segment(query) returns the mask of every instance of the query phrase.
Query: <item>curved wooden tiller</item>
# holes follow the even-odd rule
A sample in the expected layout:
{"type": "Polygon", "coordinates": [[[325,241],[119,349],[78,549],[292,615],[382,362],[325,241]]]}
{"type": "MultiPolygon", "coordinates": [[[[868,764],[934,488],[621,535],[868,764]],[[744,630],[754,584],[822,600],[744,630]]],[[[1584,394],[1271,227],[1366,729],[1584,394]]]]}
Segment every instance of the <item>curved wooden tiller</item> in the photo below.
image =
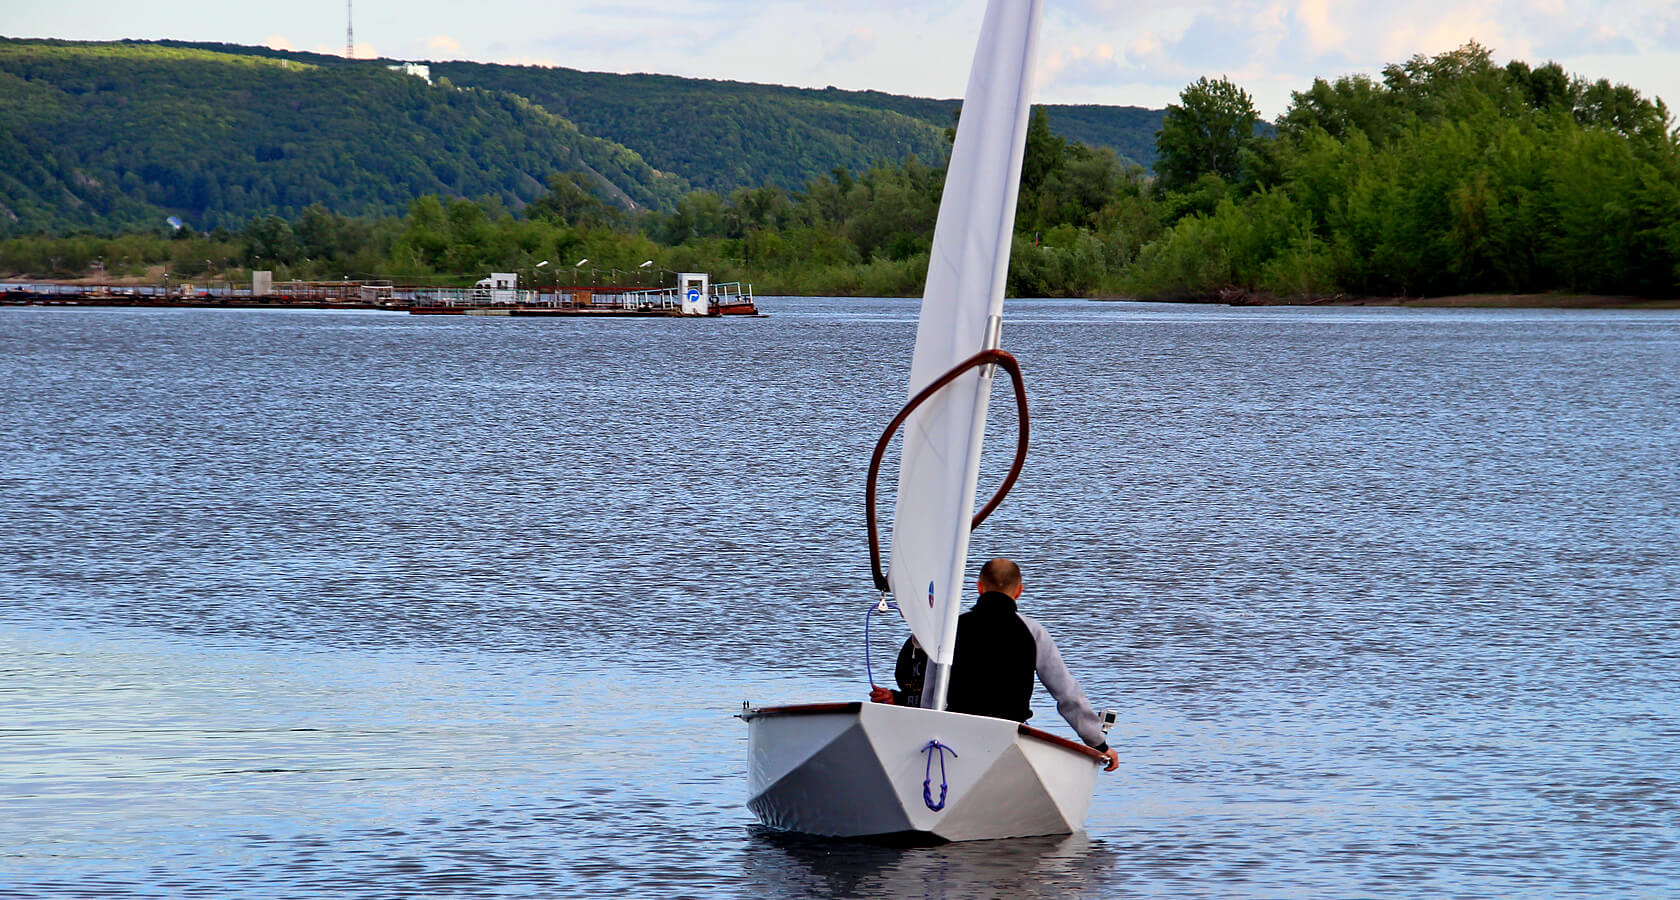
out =
{"type": "Polygon", "coordinates": [[[1018,436],[1015,456],[1007,475],[994,495],[972,518],[970,529],[977,528],[1001,503],[1019,476],[1027,453],[1029,432],[1028,409],[1023,380],[1017,360],[1009,353],[1000,349],[988,349],[980,352],[960,363],[912,397],[886,427],[876,446],[870,463],[866,485],[866,511],[872,572],[877,589],[883,592],[889,591],[889,582],[881,567],[881,558],[876,511],[876,488],[880,466],[892,437],[914,411],[940,390],[971,369],[987,365],[997,365],[1009,373],[1013,386],[1018,413],[1018,436]]]}

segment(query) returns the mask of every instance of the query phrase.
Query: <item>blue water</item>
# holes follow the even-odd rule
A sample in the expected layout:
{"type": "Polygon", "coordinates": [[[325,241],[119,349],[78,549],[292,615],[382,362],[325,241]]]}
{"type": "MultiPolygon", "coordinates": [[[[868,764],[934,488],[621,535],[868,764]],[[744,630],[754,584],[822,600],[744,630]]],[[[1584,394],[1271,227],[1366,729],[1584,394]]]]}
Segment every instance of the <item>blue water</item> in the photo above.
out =
{"type": "MultiPolygon", "coordinates": [[[[1094,700],[1118,709],[1122,770],[1101,780],[1086,832],[1075,837],[906,850],[789,839],[757,829],[745,808],[742,703],[858,698],[867,692],[861,632],[871,594],[860,509],[867,452],[902,398],[916,310],[910,301],[767,299],[764,320],[627,322],[409,317],[390,313],[0,308],[0,896],[1187,897],[1680,895],[1680,413],[1680,312],[1217,308],[1012,300],[1004,343],[1022,359],[1033,407],[1033,449],[1020,486],[975,538],[974,556],[1013,555],[1027,573],[1023,608],[1046,623],[1094,700]]],[[[1002,471],[1012,424],[1001,387],[985,482],[1002,471]]],[[[1068,733],[1040,692],[1034,723],[1068,733]]],[[[903,638],[896,625],[876,635],[880,655],[903,638]]]]}

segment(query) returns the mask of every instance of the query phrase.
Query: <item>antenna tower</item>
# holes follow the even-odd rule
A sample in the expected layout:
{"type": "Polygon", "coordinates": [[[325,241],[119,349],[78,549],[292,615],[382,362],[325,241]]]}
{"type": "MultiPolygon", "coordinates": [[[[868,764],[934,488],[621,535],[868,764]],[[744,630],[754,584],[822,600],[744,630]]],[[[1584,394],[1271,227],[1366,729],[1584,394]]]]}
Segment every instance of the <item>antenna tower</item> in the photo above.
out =
{"type": "Polygon", "coordinates": [[[346,48],[345,57],[348,59],[354,59],[354,44],[353,29],[352,8],[353,0],[347,0],[347,18],[346,41],[346,48]]]}

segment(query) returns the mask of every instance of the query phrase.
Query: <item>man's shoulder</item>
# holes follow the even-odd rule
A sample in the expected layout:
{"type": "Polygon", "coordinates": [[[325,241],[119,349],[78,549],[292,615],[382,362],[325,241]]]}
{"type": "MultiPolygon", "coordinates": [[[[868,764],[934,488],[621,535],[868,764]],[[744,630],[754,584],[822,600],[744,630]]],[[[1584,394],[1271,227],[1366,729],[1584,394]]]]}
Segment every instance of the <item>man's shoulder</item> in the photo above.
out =
{"type": "Polygon", "coordinates": [[[1042,636],[1048,638],[1048,633],[1044,626],[1035,619],[1023,613],[1015,613],[1027,628],[1033,635],[1036,640],[1042,636]]]}

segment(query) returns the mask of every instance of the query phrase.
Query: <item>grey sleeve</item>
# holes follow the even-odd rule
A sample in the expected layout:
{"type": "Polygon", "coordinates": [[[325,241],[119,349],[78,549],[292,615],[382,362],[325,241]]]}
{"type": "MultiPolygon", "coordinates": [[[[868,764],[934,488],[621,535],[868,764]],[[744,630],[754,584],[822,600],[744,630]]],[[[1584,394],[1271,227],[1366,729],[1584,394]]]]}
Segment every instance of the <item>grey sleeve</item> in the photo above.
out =
{"type": "Polygon", "coordinates": [[[1094,748],[1104,747],[1106,743],[1099,719],[1075,677],[1067,668],[1054,641],[1043,626],[1028,616],[1019,615],[1032,634],[1036,645],[1036,671],[1039,680],[1057,701],[1057,710],[1086,744],[1094,748]]]}

